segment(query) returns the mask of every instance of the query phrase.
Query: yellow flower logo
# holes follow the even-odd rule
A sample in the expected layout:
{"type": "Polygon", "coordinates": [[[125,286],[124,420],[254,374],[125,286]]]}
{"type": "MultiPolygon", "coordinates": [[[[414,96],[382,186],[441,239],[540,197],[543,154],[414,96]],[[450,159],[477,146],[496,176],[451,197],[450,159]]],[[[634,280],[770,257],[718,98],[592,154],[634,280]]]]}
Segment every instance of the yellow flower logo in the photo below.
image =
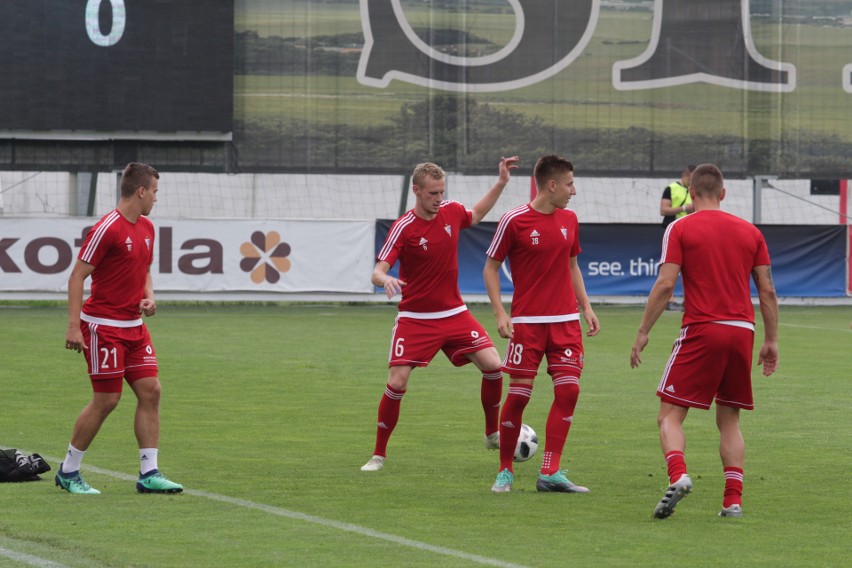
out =
{"type": "Polygon", "coordinates": [[[281,242],[281,237],[275,230],[265,234],[260,231],[255,231],[251,236],[250,242],[244,242],[240,247],[240,251],[244,258],[240,261],[240,268],[245,272],[250,272],[251,280],[258,285],[265,281],[271,284],[277,283],[280,279],[280,274],[288,271],[291,267],[291,262],[286,257],[292,252],[289,244],[281,242]]]}

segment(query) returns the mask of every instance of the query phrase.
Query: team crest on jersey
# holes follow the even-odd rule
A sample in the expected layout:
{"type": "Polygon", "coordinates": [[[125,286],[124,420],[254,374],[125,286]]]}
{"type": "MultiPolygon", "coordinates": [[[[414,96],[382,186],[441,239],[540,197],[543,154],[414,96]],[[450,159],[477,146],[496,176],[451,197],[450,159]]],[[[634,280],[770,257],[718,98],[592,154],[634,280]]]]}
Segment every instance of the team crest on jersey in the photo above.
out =
{"type": "Polygon", "coordinates": [[[130,237],[128,236],[125,241],[125,245],[126,245],[128,251],[132,251],[132,241],[130,237]]]}
{"type": "Polygon", "coordinates": [[[563,239],[567,240],[567,230],[565,227],[561,227],[560,230],[562,234],[563,238],[563,239]]]}
{"type": "Polygon", "coordinates": [[[450,225],[445,225],[444,229],[449,236],[452,236],[452,229],[450,225]]]}
{"type": "Polygon", "coordinates": [[[422,246],[424,250],[428,250],[427,243],[428,245],[428,240],[423,237],[421,237],[419,244],[419,246],[422,246]]]}
{"type": "Polygon", "coordinates": [[[149,250],[150,250],[151,241],[152,240],[148,237],[145,238],[146,249],[149,250]]]}

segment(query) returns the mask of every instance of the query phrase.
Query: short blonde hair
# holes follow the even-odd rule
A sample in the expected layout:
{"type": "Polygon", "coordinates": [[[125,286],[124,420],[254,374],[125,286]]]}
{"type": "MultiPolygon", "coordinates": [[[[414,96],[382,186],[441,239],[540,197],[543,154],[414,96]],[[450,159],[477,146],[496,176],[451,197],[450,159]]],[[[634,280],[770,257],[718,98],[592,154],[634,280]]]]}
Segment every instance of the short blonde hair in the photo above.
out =
{"type": "Polygon", "coordinates": [[[412,184],[421,187],[427,177],[437,180],[445,179],[444,178],[446,174],[442,168],[436,164],[429,162],[418,164],[414,169],[412,176],[412,184]]]}

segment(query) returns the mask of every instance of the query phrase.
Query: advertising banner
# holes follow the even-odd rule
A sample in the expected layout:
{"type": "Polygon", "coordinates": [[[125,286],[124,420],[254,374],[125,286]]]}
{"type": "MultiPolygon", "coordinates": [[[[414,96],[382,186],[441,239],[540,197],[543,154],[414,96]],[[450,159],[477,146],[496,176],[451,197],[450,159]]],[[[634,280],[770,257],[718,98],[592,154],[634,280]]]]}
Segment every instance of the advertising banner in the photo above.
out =
{"type": "MultiPolygon", "coordinates": [[[[661,225],[595,224],[582,224],[580,228],[581,253],[578,259],[589,296],[644,296],[648,294],[657,276],[663,233],[661,225]]],[[[760,226],[766,239],[772,262],[772,271],[778,295],[792,297],[839,297],[847,295],[847,226],[760,226]]],[[[459,284],[462,294],[485,294],[482,276],[486,251],[496,228],[496,223],[485,222],[461,232],[459,246],[459,284]]],[[[510,301],[512,290],[510,268],[504,263],[500,286],[506,302],[510,301]]],[[[391,221],[379,221],[376,230],[376,251],[382,245],[390,227],[391,221]]],[[[682,287],[679,281],[675,294],[682,295],[682,287]]],[[[398,266],[394,266],[391,273],[397,274],[398,266]]]]}
{"type": "MultiPolygon", "coordinates": [[[[154,259],[151,269],[156,291],[241,292],[333,292],[363,293],[372,291],[371,280],[374,227],[372,221],[215,220],[153,219],[157,231],[154,243],[154,259]]],[[[67,281],[84,238],[93,224],[93,219],[5,219],[0,222],[0,291],[25,291],[58,292],[67,291],[67,281]]]]}
{"type": "Polygon", "coordinates": [[[133,155],[162,166],[233,172],[405,172],[418,162],[434,161],[449,171],[478,175],[493,171],[495,156],[519,154],[528,164],[543,153],[565,154],[589,177],[669,177],[691,163],[714,162],[729,176],[775,175],[784,178],[839,178],[847,175],[852,146],[852,13],[849,0],[255,0],[130,1],[126,0],[22,0],[0,2],[0,139],[12,149],[0,153],[0,166],[52,170],[56,165],[119,168],[133,155]],[[176,151],[189,140],[230,140],[230,144],[193,145],[194,152],[176,151]],[[20,137],[55,141],[50,152],[20,137]],[[88,140],[121,142],[107,149],[88,140]],[[129,139],[162,142],[130,146],[129,139]],[[164,140],[183,140],[183,144],[162,145],[164,140]]]}
{"type": "Polygon", "coordinates": [[[779,296],[824,297],[846,296],[845,276],[847,269],[846,242],[847,226],[841,225],[824,227],[804,226],[759,226],[767,241],[772,261],[773,277],[779,296]]]}
{"type": "Polygon", "coordinates": [[[372,169],[410,170],[410,164],[431,160],[454,172],[491,172],[495,155],[519,155],[528,160],[547,152],[566,154],[587,176],[676,174],[687,164],[707,161],[719,164],[728,175],[839,176],[845,172],[852,143],[852,130],[842,126],[852,110],[852,53],[839,47],[851,44],[852,22],[848,1],[788,2],[777,0],[482,0],[477,2],[393,0],[310,0],[303,2],[236,2],[235,137],[241,167],[372,169]]]}

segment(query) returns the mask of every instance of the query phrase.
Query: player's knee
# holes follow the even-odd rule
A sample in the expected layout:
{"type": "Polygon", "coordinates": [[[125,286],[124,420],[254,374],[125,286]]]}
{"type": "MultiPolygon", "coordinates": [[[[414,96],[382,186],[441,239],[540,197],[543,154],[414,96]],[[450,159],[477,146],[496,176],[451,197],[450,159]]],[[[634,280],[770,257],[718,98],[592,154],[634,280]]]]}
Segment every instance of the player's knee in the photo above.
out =
{"type": "Polygon", "coordinates": [[[501,370],[502,361],[498,352],[495,347],[491,347],[480,352],[480,361],[479,359],[480,369],[484,371],[489,370],[501,370]]]}
{"type": "Polygon", "coordinates": [[[574,376],[554,374],[552,378],[554,386],[554,395],[557,399],[576,400],[580,393],[579,378],[574,376]]]}
{"type": "Polygon", "coordinates": [[[522,412],[529,402],[533,388],[533,383],[532,379],[512,377],[509,387],[509,391],[503,406],[507,412],[512,411],[522,412]]]}
{"type": "Polygon", "coordinates": [[[157,405],[160,400],[162,388],[158,378],[154,377],[146,377],[131,381],[130,384],[140,403],[150,405],[157,405]]]}
{"type": "Polygon", "coordinates": [[[99,415],[103,419],[107,417],[117,406],[121,396],[121,392],[109,392],[97,391],[90,405],[93,411],[99,415]]]}

